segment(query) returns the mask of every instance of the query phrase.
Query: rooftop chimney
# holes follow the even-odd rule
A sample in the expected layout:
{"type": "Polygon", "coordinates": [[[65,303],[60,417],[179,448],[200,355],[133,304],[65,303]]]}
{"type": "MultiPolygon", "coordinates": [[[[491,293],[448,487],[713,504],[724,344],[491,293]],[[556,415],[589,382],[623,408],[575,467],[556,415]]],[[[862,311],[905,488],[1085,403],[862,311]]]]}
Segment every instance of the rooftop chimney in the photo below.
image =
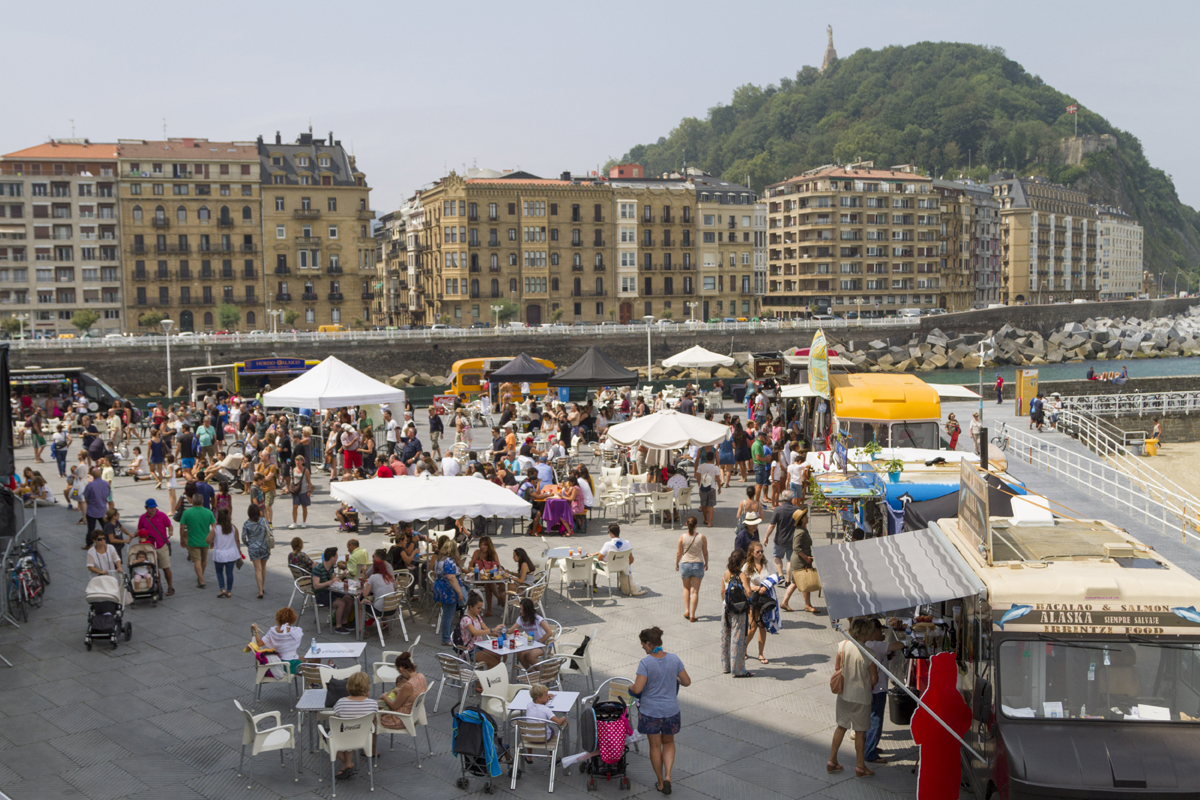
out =
{"type": "Polygon", "coordinates": [[[277,130],[275,137],[275,143],[276,145],[280,145],[282,144],[280,131],[277,130]]]}
{"type": "Polygon", "coordinates": [[[561,173],[560,179],[564,181],[571,181],[571,175],[570,171],[565,171],[561,173]]]}
{"type": "Polygon", "coordinates": [[[334,141],[334,137],[332,131],[329,131],[329,136],[327,141],[328,141],[329,146],[333,146],[334,141]]]}

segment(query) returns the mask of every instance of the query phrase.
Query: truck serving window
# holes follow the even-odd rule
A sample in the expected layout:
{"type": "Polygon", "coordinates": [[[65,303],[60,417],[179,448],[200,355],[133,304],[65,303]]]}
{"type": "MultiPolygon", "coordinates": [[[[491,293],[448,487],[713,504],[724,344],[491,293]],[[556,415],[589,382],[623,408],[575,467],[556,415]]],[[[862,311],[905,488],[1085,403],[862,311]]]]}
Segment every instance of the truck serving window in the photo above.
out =
{"type": "Polygon", "coordinates": [[[1200,642],[1155,642],[1147,638],[1143,641],[1054,639],[1008,640],[999,645],[999,683],[1001,712],[1008,718],[1129,721],[1153,721],[1200,724],[1200,642]]]}

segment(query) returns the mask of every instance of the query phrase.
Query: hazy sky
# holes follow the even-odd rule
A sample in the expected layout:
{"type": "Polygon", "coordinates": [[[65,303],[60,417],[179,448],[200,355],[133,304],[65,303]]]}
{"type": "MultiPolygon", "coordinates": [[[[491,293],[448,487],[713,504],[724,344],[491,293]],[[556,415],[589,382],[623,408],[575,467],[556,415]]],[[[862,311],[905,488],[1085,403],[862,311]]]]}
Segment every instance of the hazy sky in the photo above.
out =
{"type": "Polygon", "coordinates": [[[545,176],[588,170],[638,144],[666,135],[684,116],[701,116],[743,83],[774,84],[807,64],[820,65],[830,23],[839,54],[925,40],[961,41],[1000,46],[1023,67],[1140,138],[1151,163],[1173,175],[1181,200],[1200,206],[1200,162],[1194,144],[1200,113],[1192,102],[1200,2],[1012,1],[989,5],[959,2],[690,2],[363,3],[333,2],[74,3],[7,3],[3,16],[10,69],[3,102],[0,153],[72,134],[97,141],[162,137],[165,116],[168,135],[247,140],[281,131],[287,142],[310,124],[319,137],[331,131],[355,152],[373,190],[372,206],[382,213],[394,208],[415,189],[462,165],[525,169],[545,176]]]}

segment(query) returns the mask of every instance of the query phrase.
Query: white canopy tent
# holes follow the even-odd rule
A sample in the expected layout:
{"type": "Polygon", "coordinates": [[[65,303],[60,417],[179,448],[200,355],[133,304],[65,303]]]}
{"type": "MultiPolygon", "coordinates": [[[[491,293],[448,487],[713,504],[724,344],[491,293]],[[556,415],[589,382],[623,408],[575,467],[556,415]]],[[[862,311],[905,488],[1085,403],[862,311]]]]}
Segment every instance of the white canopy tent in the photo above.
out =
{"type": "Polygon", "coordinates": [[[975,400],[980,398],[980,394],[974,390],[962,385],[953,385],[928,383],[928,385],[936,391],[940,398],[945,399],[970,399],[975,400]]]}
{"type": "Polygon", "coordinates": [[[802,384],[792,384],[784,385],[781,389],[781,396],[784,398],[802,398],[815,397],[819,396],[811,387],[807,382],[802,384]]]}
{"type": "Polygon", "coordinates": [[[673,449],[687,447],[694,444],[701,447],[714,445],[724,440],[729,430],[725,425],[670,409],[666,409],[631,421],[609,426],[608,438],[619,445],[627,446],[640,444],[652,449],[673,449]]]}
{"type": "Polygon", "coordinates": [[[279,388],[266,393],[263,398],[264,406],[270,408],[291,407],[321,409],[331,409],[348,406],[395,403],[404,406],[406,396],[403,390],[394,388],[372,378],[334,357],[330,356],[307,372],[279,388]]]}
{"type": "Polygon", "coordinates": [[[710,351],[699,345],[696,345],[682,352],[663,360],[662,363],[663,367],[670,368],[678,367],[709,368],[717,366],[731,366],[735,364],[735,359],[710,351]]]}
{"type": "Polygon", "coordinates": [[[485,480],[458,476],[432,476],[427,473],[416,477],[374,478],[366,480],[334,482],[330,484],[331,495],[339,501],[353,506],[376,524],[450,517],[528,517],[532,506],[509,490],[485,480]]]}

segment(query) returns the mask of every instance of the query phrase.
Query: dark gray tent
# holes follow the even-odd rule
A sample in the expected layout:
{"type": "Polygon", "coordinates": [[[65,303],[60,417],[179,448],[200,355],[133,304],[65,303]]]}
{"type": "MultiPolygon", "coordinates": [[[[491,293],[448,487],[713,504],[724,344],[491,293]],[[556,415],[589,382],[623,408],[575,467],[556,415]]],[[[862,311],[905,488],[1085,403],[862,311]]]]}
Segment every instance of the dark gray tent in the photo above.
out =
{"type": "Polygon", "coordinates": [[[489,382],[495,385],[504,382],[519,383],[523,382],[536,383],[546,381],[554,374],[554,370],[539,363],[525,353],[521,353],[488,377],[489,382]]]}
{"type": "Polygon", "coordinates": [[[555,374],[549,381],[549,385],[557,387],[562,386],[571,387],[635,386],[639,379],[637,373],[618,364],[601,351],[595,347],[591,347],[575,363],[555,374]]]}

